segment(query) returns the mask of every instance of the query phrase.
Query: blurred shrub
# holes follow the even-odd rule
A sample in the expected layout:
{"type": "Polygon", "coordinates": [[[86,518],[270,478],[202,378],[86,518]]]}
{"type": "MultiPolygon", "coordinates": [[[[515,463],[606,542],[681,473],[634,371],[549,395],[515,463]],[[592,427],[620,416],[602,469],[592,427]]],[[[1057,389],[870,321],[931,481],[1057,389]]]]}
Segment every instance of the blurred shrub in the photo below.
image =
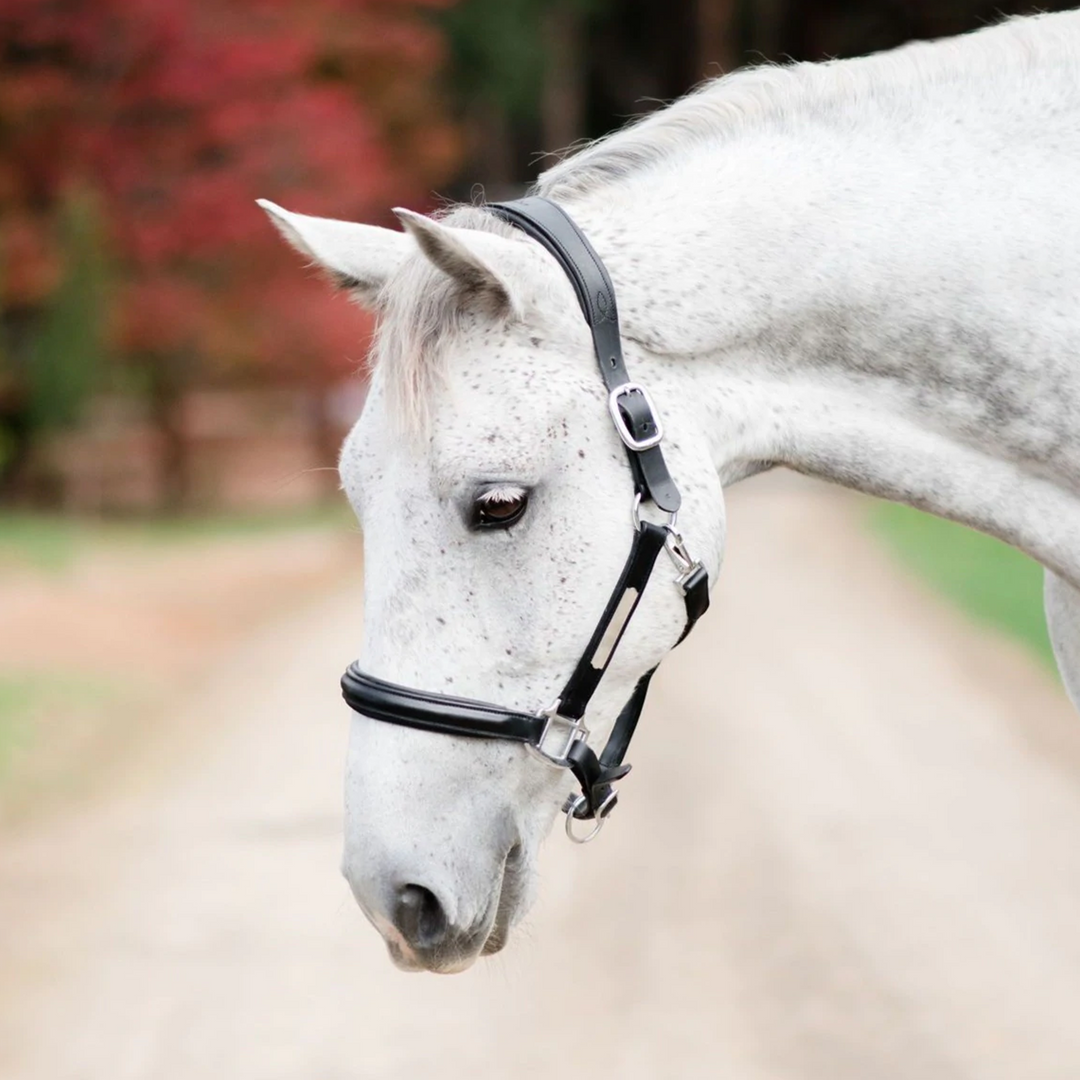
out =
{"type": "Polygon", "coordinates": [[[607,5],[611,0],[461,0],[438,15],[437,21],[447,34],[452,59],[450,80],[463,101],[480,99],[493,102],[510,118],[516,120],[534,120],[538,117],[546,66],[551,62],[549,41],[544,32],[545,18],[560,9],[579,16],[591,15],[607,5]]]}
{"type": "Polygon", "coordinates": [[[97,216],[92,199],[83,195],[66,198],[59,212],[60,245],[64,255],[65,270],[56,291],[44,302],[39,331],[31,342],[25,376],[29,421],[35,432],[73,424],[80,418],[83,406],[100,377],[103,364],[104,333],[107,297],[106,271],[97,216]]]}
{"type": "Polygon", "coordinates": [[[262,195],[311,213],[387,222],[389,205],[426,202],[432,186],[450,175],[458,154],[455,130],[445,119],[434,83],[443,56],[440,34],[421,14],[440,0],[7,0],[0,7],[0,258],[1,416],[5,417],[0,466],[16,467],[40,426],[72,420],[94,379],[94,362],[108,355],[119,368],[109,381],[149,395],[165,446],[164,467],[182,482],[176,403],[191,385],[271,379],[317,385],[355,366],[369,322],[305,276],[253,204],[262,195]],[[73,192],[95,193],[102,239],[113,257],[115,289],[101,290],[91,218],[73,192]]]}

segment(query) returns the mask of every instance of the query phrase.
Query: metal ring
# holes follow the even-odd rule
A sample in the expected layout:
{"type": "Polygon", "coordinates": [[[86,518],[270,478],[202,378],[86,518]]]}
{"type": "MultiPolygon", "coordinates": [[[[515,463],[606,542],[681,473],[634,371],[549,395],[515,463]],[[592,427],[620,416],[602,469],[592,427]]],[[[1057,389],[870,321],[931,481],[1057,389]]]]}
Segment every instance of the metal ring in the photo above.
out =
{"type": "Polygon", "coordinates": [[[577,796],[568,806],[566,813],[565,831],[568,838],[576,844],[586,844],[595,838],[604,826],[607,817],[598,817],[594,819],[593,827],[587,834],[579,835],[573,831],[573,821],[578,820],[574,816],[575,811],[588,802],[583,794],[577,796]]]}
{"type": "MultiPolygon", "coordinates": [[[[641,525],[640,509],[642,501],[642,496],[640,492],[635,492],[634,500],[631,509],[631,519],[635,531],[640,531],[641,525]]],[[[678,516],[678,511],[668,511],[668,520],[664,523],[664,527],[670,532],[675,532],[677,526],[678,516]]]]}

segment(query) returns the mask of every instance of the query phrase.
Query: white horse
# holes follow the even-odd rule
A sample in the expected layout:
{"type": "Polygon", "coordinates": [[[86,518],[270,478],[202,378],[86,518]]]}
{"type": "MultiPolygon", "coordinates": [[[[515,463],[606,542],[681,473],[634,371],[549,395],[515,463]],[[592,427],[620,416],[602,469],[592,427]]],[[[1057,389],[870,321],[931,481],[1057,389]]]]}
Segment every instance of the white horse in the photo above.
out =
{"type": "MultiPolygon", "coordinates": [[[[616,287],[629,371],[650,388],[666,425],[665,454],[685,497],[679,525],[715,581],[724,549],[724,488],[777,464],[933,512],[995,535],[1030,554],[1046,567],[1046,609],[1061,673],[1074,702],[1080,700],[1080,119],[1080,12],[1012,21],[956,40],[914,45],[867,59],[736,72],[554,166],[536,189],[568,210],[606,262],[616,287]]],[[[583,649],[626,556],[631,483],[626,458],[609,419],[590,339],[568,279],[541,246],[480,208],[459,207],[437,221],[401,209],[402,232],[299,215],[263,203],[285,237],[381,317],[369,400],[341,455],[342,482],[364,526],[366,589],[362,667],[393,682],[532,710],[553,698],[583,649]],[[498,518],[509,528],[475,528],[498,518]]],[[[455,971],[500,948],[530,902],[536,851],[574,782],[510,743],[433,734],[353,716],[347,765],[344,875],[401,967],[455,971]],[[397,914],[405,886],[420,886],[428,909],[405,925],[397,914]]],[[[676,589],[653,581],[588,714],[595,741],[601,741],[638,679],[673,647],[686,617],[676,589]]]]}

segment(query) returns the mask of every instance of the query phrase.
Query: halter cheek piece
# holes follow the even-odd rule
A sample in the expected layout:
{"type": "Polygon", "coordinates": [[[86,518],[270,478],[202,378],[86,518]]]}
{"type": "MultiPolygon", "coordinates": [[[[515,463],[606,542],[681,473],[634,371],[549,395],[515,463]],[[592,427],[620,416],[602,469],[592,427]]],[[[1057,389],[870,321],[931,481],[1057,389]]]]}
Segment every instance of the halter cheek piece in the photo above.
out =
{"type": "Polygon", "coordinates": [[[634,481],[633,542],[621,575],[587,646],[555,703],[536,714],[512,711],[494,704],[457,698],[392,684],[363,673],[354,662],[342,677],[342,693],[351,709],[376,720],[458,736],[504,739],[522,743],[551,765],[570,770],[582,789],[565,803],[567,835],[581,843],[595,836],[618,800],[614,786],[631,768],[622,762],[639,719],[654,668],[642,676],[619,716],[599,757],[589,745],[583,717],[646,587],[662,549],[677,566],[676,584],[685,601],[686,621],[680,643],[709,605],[708,574],[701,564],[691,559],[675,526],[682,498],[667,468],[660,445],[664,433],[646,388],[630,380],[623,358],[614,290],[607,270],[579,228],[559,206],[541,197],[528,198],[489,206],[493,212],[537,241],[553,255],[572,282],[591,333],[614,425],[627,453],[634,481]],[[662,526],[639,518],[639,506],[650,501],[669,516],[662,526]],[[595,820],[594,828],[585,837],[574,834],[573,820],[595,820]]]}

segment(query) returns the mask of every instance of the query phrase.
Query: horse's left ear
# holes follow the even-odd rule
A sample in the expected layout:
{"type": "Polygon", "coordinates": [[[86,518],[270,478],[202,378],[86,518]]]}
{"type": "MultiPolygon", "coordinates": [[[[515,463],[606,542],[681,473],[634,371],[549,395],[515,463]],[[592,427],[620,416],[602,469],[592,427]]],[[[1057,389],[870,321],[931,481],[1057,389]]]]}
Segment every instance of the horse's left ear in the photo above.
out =
{"type": "Polygon", "coordinates": [[[518,251],[514,242],[502,237],[474,230],[446,226],[428,217],[403,208],[395,208],[394,212],[407,232],[413,237],[426,257],[437,267],[458,283],[465,293],[483,301],[501,312],[517,314],[519,307],[506,273],[518,251]]]}
{"type": "Polygon", "coordinates": [[[272,202],[260,199],[256,201],[289,244],[323,268],[337,285],[347,291],[363,305],[376,310],[382,306],[384,286],[397,268],[411,253],[410,239],[395,230],[367,225],[310,216],[288,211],[272,202]]]}

